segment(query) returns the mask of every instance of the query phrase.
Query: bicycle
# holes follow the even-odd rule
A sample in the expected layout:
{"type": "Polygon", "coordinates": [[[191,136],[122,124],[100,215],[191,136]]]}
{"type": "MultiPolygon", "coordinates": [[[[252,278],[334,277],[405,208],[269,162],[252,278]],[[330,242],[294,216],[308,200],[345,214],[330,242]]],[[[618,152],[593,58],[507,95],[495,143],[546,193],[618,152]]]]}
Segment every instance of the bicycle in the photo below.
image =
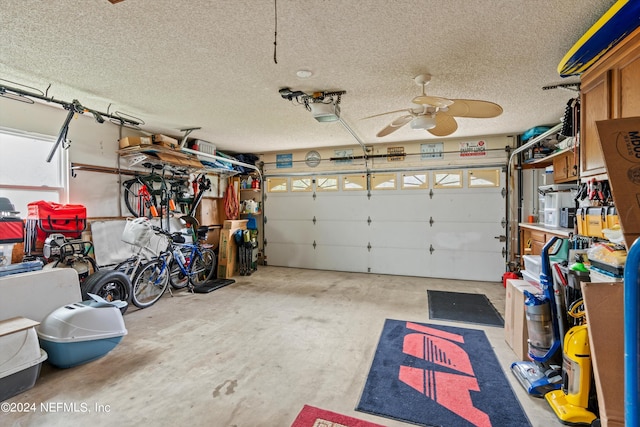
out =
{"type": "Polygon", "coordinates": [[[176,176],[174,170],[172,177],[165,177],[166,168],[161,165],[154,165],[146,163],[142,166],[153,169],[149,175],[137,175],[123,182],[125,205],[130,213],[137,217],[161,217],[169,212],[175,212],[178,207],[183,214],[194,199],[188,193],[188,178],[183,176],[176,176]],[[156,169],[162,169],[162,174],[157,174],[156,169]]]}
{"type": "Polygon", "coordinates": [[[215,271],[216,257],[214,252],[211,248],[199,243],[185,243],[184,234],[177,232],[168,232],[158,227],[153,226],[149,227],[157,234],[165,236],[167,240],[167,247],[155,258],[136,269],[132,283],[132,301],[138,308],[145,308],[151,306],[161,298],[171,283],[172,287],[179,289],[188,286],[192,292],[194,287],[210,279],[215,271]]]}

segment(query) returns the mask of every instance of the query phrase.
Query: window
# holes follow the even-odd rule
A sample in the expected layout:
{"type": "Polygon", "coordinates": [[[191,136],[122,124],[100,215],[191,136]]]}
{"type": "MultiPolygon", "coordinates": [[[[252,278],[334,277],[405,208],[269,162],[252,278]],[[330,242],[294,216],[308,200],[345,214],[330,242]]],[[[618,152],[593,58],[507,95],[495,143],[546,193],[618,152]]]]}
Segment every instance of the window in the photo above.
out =
{"type": "Polygon", "coordinates": [[[288,178],[267,178],[267,192],[288,192],[288,178]]]}
{"type": "Polygon", "coordinates": [[[461,171],[458,170],[454,171],[434,171],[434,188],[462,188],[462,175],[461,171]]]}
{"type": "Polygon", "coordinates": [[[366,190],[367,186],[366,181],[366,175],[348,175],[343,177],[343,190],[366,190]]]}
{"type": "Polygon", "coordinates": [[[338,180],[337,176],[324,176],[316,178],[316,183],[317,191],[338,191],[338,180]]]}
{"type": "Polygon", "coordinates": [[[468,170],[468,187],[498,187],[500,184],[500,169],[477,169],[473,170],[468,170]]]}
{"type": "Polygon", "coordinates": [[[292,178],[292,187],[291,192],[305,192],[313,190],[313,179],[310,177],[302,177],[300,178],[292,178]]]}
{"type": "Polygon", "coordinates": [[[428,189],[429,187],[428,172],[419,172],[417,173],[406,173],[402,174],[402,189],[428,189]]]}
{"type": "Polygon", "coordinates": [[[18,216],[26,218],[28,204],[34,201],[41,200],[63,203],[67,201],[65,186],[67,178],[66,174],[68,162],[66,151],[59,146],[50,163],[46,160],[57,138],[47,136],[22,133],[1,128],[0,135],[0,197],[7,197],[19,212],[18,216]]]}
{"type": "Polygon", "coordinates": [[[387,174],[373,174],[371,177],[371,186],[373,190],[396,190],[396,174],[389,173],[387,174]]]}

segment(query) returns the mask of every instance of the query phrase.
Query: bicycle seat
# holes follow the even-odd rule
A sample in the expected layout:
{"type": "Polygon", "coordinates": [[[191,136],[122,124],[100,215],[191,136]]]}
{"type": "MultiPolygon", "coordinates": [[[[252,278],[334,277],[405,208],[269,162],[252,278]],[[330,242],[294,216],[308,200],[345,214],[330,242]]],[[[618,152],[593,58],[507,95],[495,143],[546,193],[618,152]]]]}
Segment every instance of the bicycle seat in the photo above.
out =
{"type": "Polygon", "coordinates": [[[185,237],[180,233],[172,233],[171,238],[171,240],[175,243],[185,243],[186,241],[185,237]]]}

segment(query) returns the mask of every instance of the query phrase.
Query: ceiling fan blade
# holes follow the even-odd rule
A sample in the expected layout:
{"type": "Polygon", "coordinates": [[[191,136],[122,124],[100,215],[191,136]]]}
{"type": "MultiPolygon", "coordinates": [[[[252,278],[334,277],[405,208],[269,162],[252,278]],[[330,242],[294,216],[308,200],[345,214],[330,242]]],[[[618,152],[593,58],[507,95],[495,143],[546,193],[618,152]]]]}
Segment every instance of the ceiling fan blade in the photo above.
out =
{"type": "Polygon", "coordinates": [[[454,101],[444,98],[425,95],[421,95],[415,97],[412,101],[413,103],[423,105],[429,105],[441,108],[446,107],[454,103],[452,102],[454,101]]]}
{"type": "Polygon", "coordinates": [[[411,115],[406,115],[400,117],[396,119],[383,129],[376,134],[377,137],[383,137],[393,132],[411,121],[415,117],[411,115]]]}
{"type": "Polygon", "coordinates": [[[406,108],[404,109],[392,111],[387,112],[374,115],[365,117],[362,119],[366,119],[378,117],[386,115],[391,114],[402,112],[409,112],[410,114],[411,110],[406,108]]]}
{"type": "Polygon", "coordinates": [[[458,126],[456,121],[453,116],[441,114],[436,114],[436,126],[433,128],[427,131],[436,136],[445,136],[449,135],[453,133],[457,130],[458,126]]]}
{"type": "Polygon", "coordinates": [[[447,115],[458,117],[483,118],[490,118],[499,116],[503,111],[501,106],[492,102],[478,100],[458,99],[454,99],[452,105],[450,105],[446,111],[441,112],[447,115]]]}

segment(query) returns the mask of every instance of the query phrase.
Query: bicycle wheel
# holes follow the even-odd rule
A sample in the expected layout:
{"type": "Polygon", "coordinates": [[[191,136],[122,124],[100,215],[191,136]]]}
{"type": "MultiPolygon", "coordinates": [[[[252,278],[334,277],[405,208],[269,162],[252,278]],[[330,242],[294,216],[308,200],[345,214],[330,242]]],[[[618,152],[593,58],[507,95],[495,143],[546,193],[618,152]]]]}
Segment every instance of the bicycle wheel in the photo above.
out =
{"type": "Polygon", "coordinates": [[[151,217],[150,208],[156,204],[154,195],[149,193],[147,185],[141,181],[136,179],[132,179],[124,182],[123,184],[125,188],[124,197],[124,201],[127,208],[131,214],[137,217],[151,217]],[[142,189],[147,186],[146,190],[142,189]]]}
{"type": "MultiPolygon", "coordinates": [[[[100,270],[87,277],[81,285],[81,292],[83,300],[90,300],[89,293],[97,295],[108,301],[122,300],[128,303],[131,295],[131,283],[128,277],[121,272],[112,270],[100,270]]],[[[128,304],[120,309],[122,314],[126,312],[128,304]]]]}
{"type": "Polygon", "coordinates": [[[168,286],[169,280],[168,270],[163,259],[156,259],[142,266],[136,274],[132,282],[132,292],[131,299],[134,305],[140,308],[145,308],[151,306],[161,298],[168,286]]]}
{"type": "Polygon", "coordinates": [[[189,267],[189,277],[192,285],[196,286],[205,282],[211,278],[214,274],[216,263],[216,257],[215,252],[211,249],[202,249],[200,254],[196,254],[189,267]]]}
{"type": "Polygon", "coordinates": [[[171,286],[175,289],[181,289],[187,286],[189,282],[189,277],[184,274],[176,261],[172,260],[169,265],[170,274],[169,277],[169,282],[171,286]]]}

